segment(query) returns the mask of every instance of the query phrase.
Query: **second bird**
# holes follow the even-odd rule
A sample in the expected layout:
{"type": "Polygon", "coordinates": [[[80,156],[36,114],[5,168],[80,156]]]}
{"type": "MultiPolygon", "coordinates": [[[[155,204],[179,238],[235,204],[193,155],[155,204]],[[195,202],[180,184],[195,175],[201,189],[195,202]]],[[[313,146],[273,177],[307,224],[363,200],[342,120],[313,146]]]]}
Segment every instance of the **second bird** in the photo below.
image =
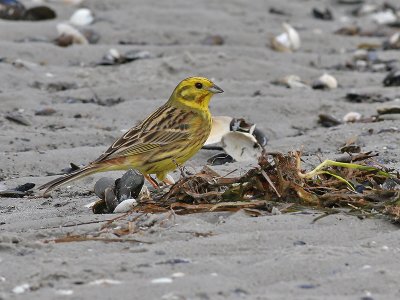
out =
{"type": "Polygon", "coordinates": [[[164,181],[168,172],[172,171],[185,162],[201,149],[209,136],[212,124],[211,115],[209,109],[209,101],[214,94],[224,92],[209,79],[202,77],[190,77],[180,82],[173,92],[168,101],[138,125],[129,130],[112,144],[101,156],[86,166],[70,174],[60,177],[41,186],[39,190],[45,190],[45,194],[62,185],[72,181],[95,173],[109,171],[133,169],[137,169],[151,182],[150,174],[155,174],[159,180],[164,181]]]}

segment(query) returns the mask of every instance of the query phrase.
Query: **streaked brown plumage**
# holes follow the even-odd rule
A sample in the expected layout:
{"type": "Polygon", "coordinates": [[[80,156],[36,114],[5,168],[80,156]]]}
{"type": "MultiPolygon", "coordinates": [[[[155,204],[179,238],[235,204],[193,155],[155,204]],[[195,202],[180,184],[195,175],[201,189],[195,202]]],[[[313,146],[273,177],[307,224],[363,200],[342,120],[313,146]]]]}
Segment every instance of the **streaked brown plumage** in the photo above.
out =
{"type": "Polygon", "coordinates": [[[149,178],[147,174],[156,174],[160,180],[164,180],[167,173],[183,163],[191,157],[203,146],[209,135],[211,128],[211,115],[208,108],[209,102],[213,94],[224,92],[220,88],[213,84],[209,79],[201,77],[192,77],[184,80],[176,87],[167,103],[163,105],[138,125],[132,128],[110,146],[104,154],[85,167],[75,172],[56,179],[38,188],[44,189],[46,193],[61,185],[94,173],[114,170],[137,169],[149,178]]]}

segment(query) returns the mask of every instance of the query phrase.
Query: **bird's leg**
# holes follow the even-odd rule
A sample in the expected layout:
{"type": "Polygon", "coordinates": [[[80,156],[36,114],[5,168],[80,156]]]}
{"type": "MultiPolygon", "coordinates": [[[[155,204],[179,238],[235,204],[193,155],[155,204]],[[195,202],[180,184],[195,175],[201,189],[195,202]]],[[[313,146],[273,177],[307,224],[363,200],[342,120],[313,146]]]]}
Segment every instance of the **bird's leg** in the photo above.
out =
{"type": "Polygon", "coordinates": [[[160,188],[159,187],[158,182],[157,184],[156,180],[153,179],[150,175],[146,174],[145,176],[144,174],[145,179],[156,189],[160,188]]]}
{"type": "Polygon", "coordinates": [[[185,178],[186,176],[184,171],[184,167],[181,165],[177,163],[175,159],[173,159],[173,161],[176,166],[179,170],[182,178],[185,178]]]}

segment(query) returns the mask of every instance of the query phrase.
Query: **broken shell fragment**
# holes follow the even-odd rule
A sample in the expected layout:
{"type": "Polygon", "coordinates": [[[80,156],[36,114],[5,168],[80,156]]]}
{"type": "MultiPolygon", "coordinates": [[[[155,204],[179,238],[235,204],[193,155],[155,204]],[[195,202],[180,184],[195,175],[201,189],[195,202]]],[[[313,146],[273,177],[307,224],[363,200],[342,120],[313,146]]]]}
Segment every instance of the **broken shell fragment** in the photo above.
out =
{"type": "Polygon", "coordinates": [[[126,199],[117,205],[113,211],[113,213],[124,213],[129,211],[138,204],[136,200],[134,199],[126,199]]]}
{"type": "Polygon", "coordinates": [[[90,10],[86,8],[81,8],[74,12],[69,21],[72,25],[81,26],[85,26],[90,24],[94,21],[94,17],[91,11],[92,10],[90,10]]]}
{"type": "Polygon", "coordinates": [[[314,89],[333,89],[337,88],[338,84],[336,78],[326,73],[313,82],[312,87],[314,89]]]}
{"type": "Polygon", "coordinates": [[[133,50],[126,52],[123,56],[117,49],[113,48],[112,48],[104,55],[101,61],[96,64],[101,65],[115,65],[122,64],[134,61],[140,59],[152,58],[150,52],[146,51],[137,50],[133,50]]]}
{"type": "Polygon", "coordinates": [[[386,75],[383,81],[383,85],[386,87],[393,86],[400,86],[400,70],[395,70],[386,75]]]}
{"type": "Polygon", "coordinates": [[[230,125],[233,119],[232,117],[224,116],[214,116],[212,119],[212,126],[210,134],[206,142],[205,141],[205,145],[216,144],[214,143],[219,143],[224,135],[231,131],[231,125],[230,125]]]}
{"type": "Polygon", "coordinates": [[[395,22],[397,19],[397,17],[393,11],[394,10],[388,9],[383,11],[377,12],[371,15],[371,17],[376,23],[380,25],[389,24],[395,22]]]}
{"type": "Polygon", "coordinates": [[[116,207],[117,207],[119,203],[114,192],[114,188],[112,187],[107,187],[104,192],[105,197],[104,201],[105,200],[106,205],[109,212],[113,212],[116,207]]]}
{"type": "Polygon", "coordinates": [[[349,112],[343,117],[343,121],[346,123],[353,123],[361,120],[362,115],[360,113],[356,112],[349,112]]]}
{"type": "Polygon", "coordinates": [[[256,161],[262,152],[262,148],[252,134],[241,132],[230,132],[223,136],[221,143],[223,148],[225,152],[233,157],[237,161],[256,161]]]}
{"type": "Polygon", "coordinates": [[[333,20],[333,15],[331,11],[327,8],[323,11],[317,8],[313,8],[312,12],[314,17],[321,20],[333,20]]]}
{"type": "Polygon", "coordinates": [[[382,46],[384,50],[395,49],[400,49],[400,32],[397,32],[393,34],[388,40],[384,42],[382,46]]]}
{"type": "Polygon", "coordinates": [[[335,117],[331,115],[325,114],[320,114],[319,117],[318,123],[322,125],[324,127],[332,127],[337,126],[343,123],[335,117]]]}
{"type": "Polygon", "coordinates": [[[309,86],[303,81],[302,81],[300,77],[296,75],[288,75],[280,79],[271,82],[274,84],[279,85],[281,85],[290,88],[309,88],[309,86]]]}
{"type": "Polygon", "coordinates": [[[295,51],[299,49],[301,44],[300,39],[300,37],[298,33],[292,26],[287,23],[283,23],[282,26],[284,30],[284,33],[272,38],[271,41],[271,48],[276,51],[283,52],[291,52],[295,51]]]}
{"type": "Polygon", "coordinates": [[[224,116],[217,116],[213,118],[213,122],[210,136],[209,137],[205,144],[205,149],[217,150],[221,150],[221,148],[217,146],[212,145],[222,142],[223,137],[232,132],[248,133],[254,137],[258,144],[262,147],[266,146],[268,139],[264,133],[257,128],[256,129],[256,124],[250,123],[245,120],[241,118],[235,118],[224,116]]]}
{"type": "Polygon", "coordinates": [[[224,153],[218,153],[207,160],[207,164],[208,163],[214,166],[217,165],[223,165],[227,163],[231,163],[235,161],[234,160],[233,157],[228,154],[224,153]]]}
{"type": "Polygon", "coordinates": [[[1,0],[0,3],[0,19],[13,20],[22,20],[25,14],[25,6],[21,3],[19,1],[13,0],[1,0]]]}
{"type": "Polygon", "coordinates": [[[213,46],[219,46],[224,44],[224,38],[222,36],[218,35],[210,35],[206,37],[205,38],[201,43],[202,45],[213,46]]]}
{"type": "Polygon", "coordinates": [[[58,38],[56,40],[56,44],[63,47],[66,47],[72,44],[89,44],[89,43],[87,39],[81,32],[70,25],[65,23],[61,23],[57,25],[58,38]]]}

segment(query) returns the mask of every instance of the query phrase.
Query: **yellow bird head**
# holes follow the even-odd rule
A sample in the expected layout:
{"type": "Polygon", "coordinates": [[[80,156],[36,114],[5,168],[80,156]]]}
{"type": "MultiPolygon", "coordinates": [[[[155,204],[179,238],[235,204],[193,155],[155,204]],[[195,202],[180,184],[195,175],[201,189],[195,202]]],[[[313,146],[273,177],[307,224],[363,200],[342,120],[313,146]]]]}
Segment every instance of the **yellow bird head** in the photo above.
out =
{"type": "Polygon", "coordinates": [[[182,104],[189,107],[196,109],[204,110],[208,110],[209,101],[214,94],[223,92],[223,90],[217,86],[210,80],[206,78],[202,77],[189,77],[180,82],[172,94],[169,101],[172,104],[177,105],[182,104]]]}

